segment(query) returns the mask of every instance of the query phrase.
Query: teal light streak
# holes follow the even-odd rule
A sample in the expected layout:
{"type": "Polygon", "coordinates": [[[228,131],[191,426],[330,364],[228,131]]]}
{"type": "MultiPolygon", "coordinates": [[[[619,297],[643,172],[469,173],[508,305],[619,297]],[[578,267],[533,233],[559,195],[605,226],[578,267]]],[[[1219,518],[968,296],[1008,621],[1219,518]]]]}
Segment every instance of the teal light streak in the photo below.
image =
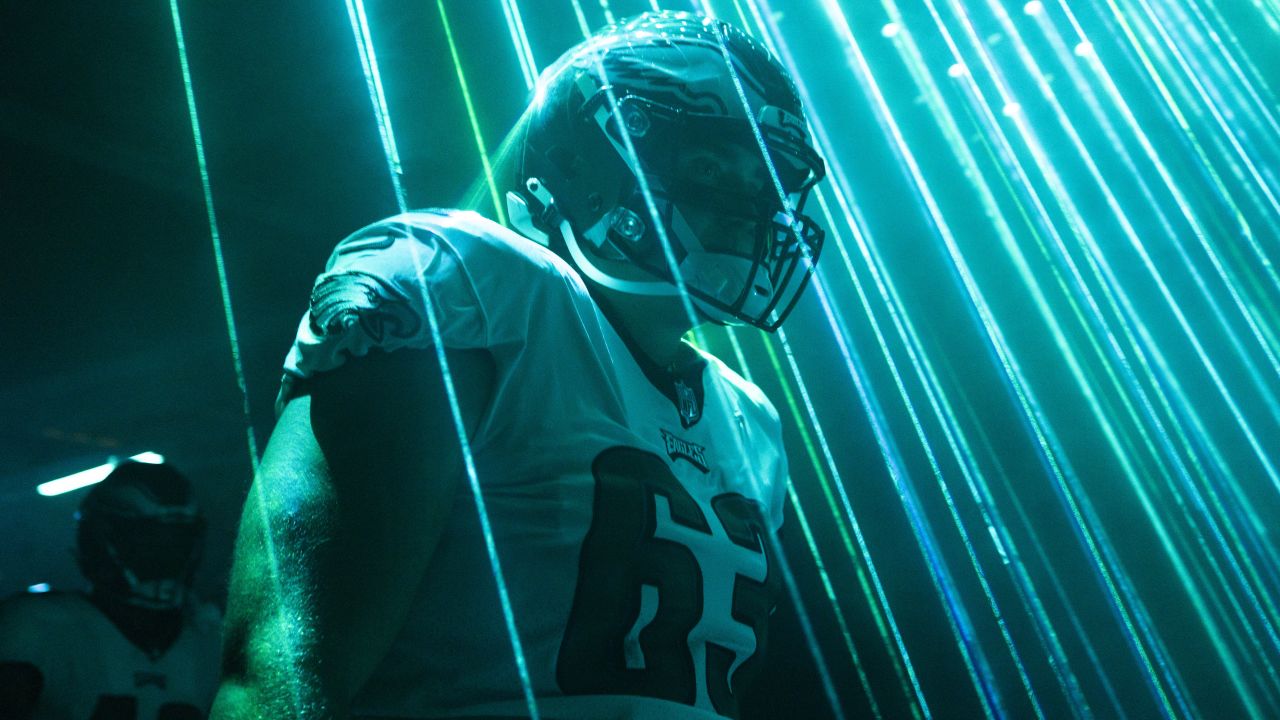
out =
{"type": "MultiPolygon", "coordinates": [[[[1126,475],[1131,478],[1131,484],[1143,507],[1166,548],[1190,595],[1193,602],[1202,609],[1202,618],[1214,641],[1224,662],[1229,665],[1234,662],[1222,645],[1219,631],[1207,612],[1203,612],[1203,602],[1194,586],[1187,578],[1185,568],[1177,552],[1172,549],[1164,526],[1150,504],[1146,493],[1140,484],[1132,481],[1133,471],[1128,465],[1128,461],[1117,447],[1119,459],[1124,463],[1127,469],[1126,475]]],[[[1043,160],[1034,139],[1023,126],[1019,125],[1019,129],[1022,133],[1036,156],[1037,164],[1048,179],[1058,201],[1068,210],[1072,217],[1078,218],[1069,200],[1055,183],[1056,178],[1043,160]]],[[[985,53],[980,43],[964,15],[964,11],[957,8],[956,13],[965,19],[965,27],[971,42],[982,56],[983,63],[1000,86],[1002,97],[1002,103],[1007,105],[1011,100],[985,53]]],[[[935,21],[956,53],[955,47],[945,27],[934,10],[935,21]]],[[[1103,429],[1112,435],[1105,418],[1100,417],[1104,424],[1103,429]]],[[[978,103],[990,118],[992,112],[982,103],[978,103]]],[[[1002,138],[1002,132],[997,127],[991,131],[1002,138]]],[[[1077,219],[1076,226],[1079,230],[1085,230],[1077,219]]],[[[1087,231],[1083,234],[1087,237],[1087,231]]]]}
{"type": "Polygon", "coordinates": [[[459,86],[462,94],[474,140],[479,154],[497,219],[500,224],[506,224],[506,211],[498,190],[491,163],[467,82],[443,0],[437,0],[437,7],[445,33],[459,86]]]}
{"type": "MultiPolygon", "coordinates": [[[[1184,469],[1180,468],[1180,474],[1192,495],[1196,507],[1205,514],[1213,533],[1218,540],[1224,554],[1238,575],[1240,571],[1231,554],[1231,545],[1239,549],[1243,546],[1229,520],[1222,524],[1233,541],[1230,546],[1221,536],[1222,531],[1204,506],[1204,502],[1184,469]]],[[[1241,559],[1246,565],[1255,583],[1261,588],[1263,584],[1245,551],[1240,550],[1241,559]]],[[[1249,594],[1251,602],[1261,615],[1262,611],[1258,606],[1259,597],[1252,592],[1244,578],[1240,576],[1239,580],[1249,594]]],[[[1261,601],[1266,604],[1272,619],[1277,614],[1268,594],[1265,590],[1260,593],[1261,601]]],[[[1276,644],[1275,634],[1267,615],[1263,615],[1262,620],[1268,635],[1272,640],[1273,644],[1276,644]]],[[[1212,488],[1208,487],[1207,489],[1218,513],[1225,516],[1225,512],[1212,488]]],[[[1079,85],[1080,90],[1097,113],[1096,102],[1092,97],[1092,93],[1088,91],[1087,86],[1079,85]]],[[[1060,54],[1065,53],[1065,49],[1056,37],[1054,44],[1060,54]]],[[[1264,662],[1269,672],[1274,678],[1274,670],[1269,663],[1264,662]]],[[[1116,149],[1127,157],[1122,147],[1117,145],[1116,149]]],[[[1183,400],[1188,410],[1192,411],[1192,405],[1183,400]]],[[[1136,169],[1130,164],[1131,171],[1136,174],[1136,169]]],[[[1113,133],[1109,132],[1109,136],[1113,137],[1113,142],[1115,142],[1113,133]]],[[[1188,521],[1194,529],[1194,521],[1188,521]]],[[[1105,122],[1105,118],[1100,116],[1099,120],[1105,122]]],[[[1149,202],[1155,203],[1148,195],[1149,202]]],[[[1110,126],[1104,125],[1108,130],[1110,126]]],[[[1159,422],[1153,418],[1153,422],[1159,422]]]]}
{"type": "Polygon", "coordinates": [[[853,643],[852,635],[822,559],[815,540],[793,485],[788,484],[787,491],[789,501],[795,513],[810,552],[815,561],[824,590],[835,613],[837,625],[849,653],[861,686],[871,708],[873,717],[878,720],[883,717],[870,682],[853,643]]]}
{"type": "Polygon", "coordinates": [[[504,15],[527,89],[533,89],[538,75],[537,65],[533,58],[532,52],[517,3],[513,0],[501,0],[504,15]]]}
{"type": "MultiPolygon", "coordinates": [[[[958,424],[907,316],[899,308],[903,307],[892,287],[892,282],[882,270],[866,245],[861,217],[847,207],[846,194],[837,183],[836,193],[874,279],[880,294],[935,414],[940,422],[949,445],[964,474],[975,503],[979,508],[988,527],[998,534],[997,545],[1002,555],[1009,549],[1009,562],[1020,597],[1037,624],[1037,632],[1055,662],[1050,664],[1064,691],[1072,700],[1072,709],[1088,718],[1091,714],[1055,632],[1017,555],[1016,546],[1000,521],[990,519],[999,517],[988,493],[979,493],[976,483],[985,486],[974,458],[958,429],[958,424]]],[[[834,245],[839,249],[847,273],[874,328],[887,362],[893,364],[892,357],[876,321],[870,303],[854,269],[843,240],[836,236],[834,245]]],[[[823,194],[818,192],[817,197],[830,226],[835,227],[833,215],[823,194]]],[[[828,153],[829,163],[837,179],[844,177],[834,154],[828,153]]],[[[911,402],[895,369],[894,374],[902,395],[915,418],[911,402]]],[[[914,419],[917,432],[921,433],[919,419],[914,419]]],[[[948,491],[943,484],[943,491],[952,507],[948,491]]],[[[1024,686],[1029,683],[1023,673],[1024,686]]]]}
{"type": "MultiPolygon", "coordinates": [[[[1208,11],[1216,23],[1217,27],[1206,17],[1197,0],[1186,3],[1218,51],[1221,58],[1231,70],[1238,88],[1243,88],[1248,96],[1251,106],[1246,108],[1253,117],[1260,115],[1265,121],[1264,138],[1273,140],[1280,139],[1280,124],[1272,110],[1276,107],[1275,96],[1268,84],[1241,46],[1229,23],[1224,20],[1211,0],[1205,0],[1208,11]],[[1268,138],[1266,130],[1270,133],[1268,138]]],[[[1169,6],[1173,11],[1177,6],[1169,6]]]]}
{"type": "MultiPolygon", "coordinates": [[[[1100,173],[1072,125],[1065,120],[1065,112],[1047,83],[1041,82],[1041,91],[1057,113],[1062,125],[1106,196],[1108,204],[1121,222],[1127,236],[1139,252],[1143,251],[1141,243],[1100,173]]],[[[1035,156],[1042,172],[1047,176],[1060,204],[1067,208],[1095,255],[1102,256],[1100,252],[1045,156],[1034,133],[1015,118],[1015,122],[1035,156]]],[[[1185,470],[1179,462],[1180,474],[1191,491],[1198,507],[1210,522],[1211,529],[1260,618],[1266,633],[1276,647],[1280,650],[1280,641],[1260,605],[1258,599],[1244,578],[1220,530],[1213,521],[1185,470]]],[[[1144,499],[1143,504],[1153,525],[1159,534],[1194,603],[1203,610],[1203,600],[1194,582],[1188,577],[1179,552],[1169,544],[1168,532],[1158,512],[1144,499]]],[[[1012,37],[1022,59],[1031,69],[1036,77],[1043,78],[1043,74],[1030,55],[1016,30],[997,6],[991,8],[1002,21],[1006,34],[1012,37]]],[[[1219,651],[1235,678],[1241,670],[1224,646],[1219,645],[1219,651]]],[[[1134,476],[1130,481],[1141,498],[1147,495],[1134,476]]],[[[1207,628],[1216,641],[1220,642],[1220,629],[1214,625],[1207,628]]],[[[1206,554],[1216,573],[1221,573],[1211,554],[1206,549],[1206,554]]],[[[994,65],[984,56],[984,64],[994,74],[994,65]]],[[[1203,620],[1210,623],[1211,614],[1201,612],[1203,620]]],[[[1108,276],[1121,294],[1122,290],[1108,272],[1108,276]]],[[[1275,674],[1269,663],[1265,663],[1273,679],[1275,674]]],[[[977,47],[976,36],[970,30],[970,36],[977,47]]],[[[1163,289],[1163,284],[1157,276],[1156,280],[1163,289]]],[[[1149,402],[1144,398],[1144,404],[1149,408],[1149,402]]],[[[1204,543],[1196,528],[1197,537],[1204,543]]],[[[1172,303],[1172,298],[1166,294],[1167,299],[1172,303]]],[[[997,79],[1002,88],[1004,83],[997,79]]]]}
{"type": "Polygon", "coordinates": [[[356,44],[358,53],[378,123],[380,139],[382,143],[391,181],[398,206],[402,208],[406,206],[405,192],[403,186],[403,172],[394,136],[370,31],[362,0],[346,0],[346,5],[356,44]]]}
{"type": "MultiPolygon", "coordinates": [[[[795,511],[807,544],[818,568],[820,578],[835,615],[848,651],[874,716],[878,719],[882,716],[871,685],[865,673],[839,602],[811,531],[804,511],[793,485],[789,483],[787,488],[789,501],[795,511]]],[[[783,392],[785,401],[794,421],[823,490],[829,506],[833,503],[825,475],[808,431],[804,424],[793,394],[772,347],[765,337],[760,335],[761,343],[766,351],[783,392]]],[[[857,568],[859,580],[865,594],[871,597],[860,568],[857,568]]],[[[852,551],[844,527],[840,524],[839,529],[844,538],[845,545],[852,558],[852,551]]],[[[883,621],[872,603],[873,614],[883,636],[883,621]]],[[[738,347],[732,328],[727,328],[732,343],[738,347]]]]}
{"type": "MultiPolygon", "coordinates": [[[[861,287],[856,281],[857,290],[897,389],[907,411],[954,524],[1005,644],[1036,717],[1043,718],[1044,713],[1013,639],[1009,633],[1007,624],[982,567],[968,532],[959,515],[956,505],[917,412],[890,351],[885,337],[861,287]]],[[[854,362],[844,335],[846,326],[831,302],[820,278],[815,278],[813,284],[819,300],[827,314],[831,329],[848,366],[852,367],[854,362]]]]}
{"type": "MultiPolygon", "coordinates": [[[[487,556],[494,579],[526,706],[531,720],[537,720],[540,716],[506,581],[497,552],[490,520],[476,470],[474,460],[433,303],[424,283],[421,288],[421,298],[432,337],[433,348],[441,369],[442,379],[469,485],[476,507],[487,556]]],[[[370,94],[374,113],[384,131],[384,146],[393,177],[397,176],[398,163],[392,161],[390,155],[395,144],[387,107],[381,92],[381,82],[375,80],[379,73],[374,48],[363,9],[362,0],[355,0],[360,27],[357,37],[370,87],[378,90],[370,94]]],[[[442,0],[437,0],[439,9],[477,140],[483,150],[462,71],[442,0]]],[[[410,249],[418,277],[424,276],[426,267],[416,245],[411,244],[410,249]]],[[[397,206],[403,214],[407,209],[404,194],[397,182],[397,206]]],[[[488,171],[487,156],[484,164],[488,171]]]]}
{"type": "MultiPolygon", "coordinates": [[[[1210,178],[1220,200],[1229,208],[1245,239],[1274,286],[1280,288],[1280,279],[1267,255],[1260,246],[1251,227],[1224,184],[1170,91],[1120,10],[1107,0],[1119,26],[1135,52],[1139,61],[1198,158],[1202,169],[1210,178]]],[[[1104,82],[1104,86],[1113,99],[1121,96],[1110,74],[1099,60],[1093,65],[1104,82]]],[[[1085,39],[1085,34],[1069,5],[1064,0],[1060,0],[1060,5],[1079,37],[1085,39]]],[[[1173,193],[1176,186],[1171,177],[1165,177],[1162,163],[1155,159],[1154,163],[1173,193]]],[[[1125,103],[1119,100],[1116,104],[1122,106],[1126,121],[1133,125],[1138,125],[1125,103]]],[[[1154,149],[1148,150],[1146,135],[1139,131],[1139,137],[1149,155],[1156,155],[1154,149]]],[[[1186,204],[1178,192],[1179,204],[1186,204]]]]}
{"type": "Polygon", "coordinates": [[[571,4],[574,11],[576,20],[583,37],[586,38],[590,36],[591,30],[584,13],[583,9],[579,0],[571,0],[571,4]]]}
{"type": "MultiPolygon", "coordinates": [[[[1101,63],[1095,63],[1093,67],[1109,96],[1121,111],[1126,122],[1138,137],[1146,154],[1156,168],[1170,191],[1177,199],[1186,217],[1196,227],[1200,236],[1208,236],[1207,232],[1200,227],[1186,200],[1182,195],[1149,139],[1142,131],[1131,110],[1121,95],[1114,81],[1101,63]]],[[[1206,448],[1211,454],[1216,467],[1226,469],[1228,465],[1225,459],[1217,449],[1210,433],[1200,420],[1193,404],[1183,399],[1182,405],[1194,427],[1196,439],[1207,444],[1206,448]]],[[[1232,492],[1241,511],[1250,517],[1252,526],[1260,534],[1263,526],[1233,475],[1225,473],[1223,480],[1232,492]]],[[[1176,378],[1170,371],[1158,353],[1155,358],[1172,389],[1180,398],[1185,397],[1176,378]]],[[[1082,32],[1069,7],[1063,6],[1078,34],[1082,32]]],[[[1152,345],[1153,352],[1157,349],[1148,336],[1143,339],[1152,345]]],[[[1262,546],[1274,553],[1269,543],[1263,542],[1262,546]]],[[[1050,39],[1057,41],[1056,31],[1049,34],[1050,39]]],[[[1087,90],[1087,85],[1077,85],[1087,90]]]]}
{"type": "MultiPolygon", "coordinates": [[[[187,48],[177,0],[170,0],[169,6],[195,152],[198,167],[223,311],[233,366],[241,396],[247,450],[251,469],[256,481],[260,458],[250,407],[248,388],[234,312],[200,124],[187,48]]],[[[286,613],[282,603],[276,607],[275,622],[284,646],[279,649],[286,664],[290,668],[288,690],[295,714],[312,704],[310,698],[304,698],[302,684],[296,680],[304,675],[299,658],[300,631],[286,613]]],[[[286,597],[280,574],[274,532],[268,518],[263,492],[258,492],[256,506],[264,531],[263,540],[269,560],[270,580],[276,598],[286,597]]]]}
{"type": "MultiPolygon", "coordinates": [[[[934,114],[962,165],[966,170],[966,175],[972,178],[987,213],[993,220],[997,233],[1028,288],[1032,292],[1035,306],[1050,327],[1057,343],[1064,353],[1070,353],[1070,348],[1066,345],[1065,336],[1057,328],[1057,324],[1022,254],[1010,228],[984,179],[976,160],[967,148],[962,138],[963,134],[946,106],[941,99],[939,91],[925,70],[922,57],[914,42],[910,33],[903,33],[898,36],[898,47],[908,68],[923,91],[925,100],[934,114]]],[[[1074,300],[1055,270],[1055,276],[1073,310],[1089,335],[1090,341],[1097,354],[1102,358],[1103,352],[1094,338],[1093,333],[1087,322],[1082,318],[1074,300]]],[[[872,256],[865,247],[862,251],[879,283],[884,271],[876,271],[876,264],[872,256]]],[[[886,301],[892,309],[894,304],[902,304],[897,299],[890,279],[886,276],[884,280],[890,292],[895,295],[892,304],[886,297],[886,301]]],[[[1079,383],[1087,393],[1092,384],[1077,372],[1079,383]]],[[[1111,372],[1110,366],[1104,365],[1109,377],[1118,389],[1119,383],[1111,372]]],[[[1118,394],[1132,416],[1133,411],[1123,393],[1118,394]]],[[[890,4],[887,8],[892,19],[897,16],[896,8],[890,4]]],[[[1140,424],[1138,428],[1149,448],[1150,442],[1140,424]]],[[[1041,246],[1041,250],[1046,253],[1038,235],[1032,226],[1031,231],[1041,246]]],[[[955,416],[948,410],[944,419],[944,423],[955,416]]],[[[1124,368],[1128,365],[1121,354],[1120,366],[1124,368]]],[[[921,382],[928,388],[929,384],[922,375],[921,382]]],[[[924,363],[928,363],[927,356],[921,353],[924,363]]],[[[919,346],[918,341],[913,338],[912,343],[919,346]]],[[[972,457],[966,450],[966,456],[972,457]]],[[[885,295],[883,288],[880,294],[885,295]]],[[[1034,591],[1030,590],[1034,599],[1034,591]]],[[[1069,361],[1074,358],[1067,356],[1069,361]]],[[[933,376],[932,370],[928,375],[933,376]]],[[[1050,225],[1049,230],[1054,231],[1050,225]]]]}
{"type": "MultiPolygon", "coordinates": [[[[1115,132],[1089,86],[1079,75],[1073,64],[1066,60],[1069,54],[1061,36],[1053,26],[1041,23],[1041,28],[1058,54],[1092,112],[1110,138],[1115,149],[1122,154],[1152,207],[1157,209],[1157,215],[1170,237],[1176,236],[1154,199],[1127,151],[1115,136],[1115,132]]],[[[1104,82],[1110,97],[1120,110],[1168,188],[1177,200],[1184,216],[1202,239],[1209,236],[1174,182],[1149,139],[1142,131],[1127,104],[1102,66],[1098,63],[1095,68],[1104,82]]],[[[1146,337],[1171,390],[1179,400],[1183,412],[1193,425],[1193,437],[1205,446],[1215,468],[1229,468],[1228,463],[1200,418],[1195,405],[1186,398],[1176,377],[1168,369],[1158,347],[1146,337]]],[[[1224,474],[1223,480],[1236,498],[1240,511],[1251,517],[1251,524],[1245,526],[1261,533],[1262,522],[1253,511],[1251,504],[1243,498],[1243,493],[1235,477],[1224,474]]],[[[1176,416],[1159,389],[1160,385],[1152,378],[1152,384],[1166,412],[1175,419],[1173,427],[1185,444],[1189,441],[1176,420],[1176,416]]],[[[1188,453],[1200,475],[1205,478],[1205,473],[1194,453],[1188,453]]],[[[1138,358],[1149,376],[1150,372],[1142,352],[1138,348],[1138,358]]],[[[1280,566],[1275,555],[1270,555],[1273,565],[1280,566]]],[[[1216,495],[1210,486],[1208,491],[1217,504],[1216,495]]],[[[1225,527],[1234,535],[1231,523],[1227,522],[1225,527]]],[[[1181,252],[1181,244],[1175,242],[1173,246],[1181,252]]],[[[1270,549],[1270,544],[1261,543],[1262,547],[1270,549]]]]}
{"type": "Polygon", "coordinates": [[[829,510],[836,521],[837,531],[858,578],[860,587],[867,600],[879,633],[893,663],[905,696],[911,704],[913,718],[931,718],[900,632],[859,525],[854,521],[846,527],[824,465],[791,390],[776,353],[766,337],[761,335],[760,340],[782,388],[794,424],[799,434],[829,510]],[[866,575],[856,561],[860,555],[867,569],[866,575]],[[901,655],[894,655],[892,650],[895,646],[901,655]],[[854,534],[852,539],[849,534],[850,528],[854,534]],[[858,552],[853,549],[856,540],[858,552]]]}
{"type": "MultiPolygon", "coordinates": [[[[1262,216],[1274,235],[1280,234],[1280,230],[1272,218],[1280,213],[1280,208],[1271,189],[1252,161],[1251,154],[1243,148],[1229,125],[1223,117],[1221,111],[1200,82],[1162,26],[1157,19],[1155,26],[1195,87],[1203,103],[1217,122],[1221,133],[1212,137],[1217,145],[1220,137],[1225,136],[1250,172],[1254,180],[1268,198],[1271,208],[1261,208],[1262,216]]],[[[1258,318],[1251,305],[1241,299],[1237,287],[1240,283],[1232,277],[1224,267],[1203,233],[1198,233],[1201,244],[1240,310],[1251,331],[1258,341],[1271,364],[1273,372],[1280,376],[1280,364],[1275,355],[1275,338],[1269,334],[1264,338],[1265,323],[1258,318]]],[[[1280,282],[1276,276],[1272,264],[1259,247],[1257,251],[1262,269],[1267,272],[1275,284],[1280,282]]],[[[1209,166],[1209,160],[1203,156],[1193,132],[1180,116],[1179,121],[1188,137],[1201,153],[1204,164],[1209,166]]],[[[1230,162],[1238,178],[1246,184],[1245,191],[1258,202],[1253,192],[1239,171],[1237,162],[1230,162]]],[[[1239,213],[1226,190],[1221,189],[1222,196],[1239,213]]],[[[1277,417],[1273,399],[1271,406],[1273,417],[1277,417]]],[[[1251,231],[1246,225],[1243,230],[1252,237],[1251,231]]],[[[1263,393],[1270,393],[1263,384],[1263,393]]],[[[1148,31],[1148,42],[1153,42],[1148,31]]]]}
{"type": "MultiPolygon", "coordinates": [[[[986,456],[995,467],[995,475],[1000,478],[1004,491],[1027,534],[1035,554],[1048,578],[1058,600],[1066,610],[1072,629],[1079,638],[1101,685],[1118,717],[1125,718],[1126,714],[1105,666],[1088,640],[1088,633],[1074,608],[1072,597],[1077,594],[1066,590],[1058,576],[1037,532],[1038,523],[1033,522],[1021,503],[1001,460],[1001,454],[993,447],[989,436],[963,391],[957,393],[960,404],[986,456]]],[[[950,365],[944,360],[944,366],[952,385],[962,387],[950,365]]]]}
{"type": "MultiPolygon", "coordinates": [[[[1042,450],[1044,459],[1057,482],[1061,498],[1076,521],[1076,526],[1099,571],[1127,628],[1133,633],[1133,620],[1120,598],[1121,588],[1127,588],[1124,576],[1119,577],[1120,588],[1102,558],[1114,556],[1107,542],[1099,544],[1094,535],[1104,536],[1097,522],[1086,523],[1086,516],[1092,517],[1092,512],[1071,494],[1066,486],[1078,484],[1057,441],[1007,345],[957,247],[955,239],[888,109],[838,5],[831,2],[823,2],[848,45],[866,89],[874,101],[878,119],[891,139],[904,168],[913,179],[919,198],[933,220],[934,226],[952,258],[958,277],[973,302],[973,308],[991,343],[991,347],[1010,382],[1010,388],[1023,408],[1030,428],[1042,450]]],[[[1162,687],[1157,682],[1153,685],[1168,714],[1173,715],[1162,687]]],[[[1137,648],[1152,679],[1156,676],[1144,648],[1138,644],[1137,648]]]]}
{"type": "Polygon", "coordinates": [[[609,0],[599,0],[599,4],[603,12],[605,19],[607,25],[612,25],[617,22],[610,6],[609,0]]]}
{"type": "Polygon", "coordinates": [[[1269,29],[1280,35],[1280,3],[1275,2],[1275,0],[1251,0],[1251,4],[1260,12],[1269,29]]]}
{"type": "MultiPolygon", "coordinates": [[[[1176,61],[1184,76],[1196,91],[1203,107],[1208,110],[1221,132],[1217,137],[1225,137],[1236,154],[1237,160],[1247,168],[1250,176],[1266,199],[1270,210],[1275,215],[1280,216],[1280,203],[1273,190],[1260,173],[1249,154],[1241,145],[1230,123],[1226,120],[1217,104],[1206,90],[1196,73],[1189,65],[1184,53],[1170,37],[1159,17],[1145,0],[1136,0],[1157,32],[1164,45],[1176,61]]],[[[1108,5],[1118,12],[1118,8],[1112,0],[1108,0],[1108,5]]]]}

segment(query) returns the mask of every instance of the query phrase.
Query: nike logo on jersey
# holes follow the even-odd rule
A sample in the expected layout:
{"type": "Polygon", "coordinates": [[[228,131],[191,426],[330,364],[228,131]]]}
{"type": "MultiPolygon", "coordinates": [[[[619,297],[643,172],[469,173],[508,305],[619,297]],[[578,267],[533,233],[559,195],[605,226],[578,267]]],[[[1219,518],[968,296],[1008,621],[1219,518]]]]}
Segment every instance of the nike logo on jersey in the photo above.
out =
{"type": "Polygon", "coordinates": [[[689,462],[704,473],[709,472],[709,466],[706,457],[705,447],[679,437],[664,429],[660,429],[667,453],[671,460],[683,459],[689,462]]]}

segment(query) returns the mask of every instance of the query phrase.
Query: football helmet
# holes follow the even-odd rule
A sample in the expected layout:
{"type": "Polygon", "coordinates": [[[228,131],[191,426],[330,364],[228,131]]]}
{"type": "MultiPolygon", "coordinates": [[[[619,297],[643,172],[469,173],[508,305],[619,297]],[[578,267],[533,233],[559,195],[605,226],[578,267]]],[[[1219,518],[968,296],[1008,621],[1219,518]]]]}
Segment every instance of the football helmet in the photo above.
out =
{"type": "Polygon", "coordinates": [[[190,481],[170,465],[126,461],[117,466],[106,479],[92,488],[81,503],[77,517],[77,559],[82,572],[94,587],[94,591],[136,607],[159,610],[174,610],[184,604],[203,552],[205,521],[195,501],[190,481]]]}
{"type": "Polygon", "coordinates": [[[506,200],[513,227],[549,245],[558,234],[576,268],[591,280],[618,291],[644,295],[678,295],[682,285],[702,316],[722,324],[748,324],[772,331],[780,326],[809,282],[825,233],[802,210],[813,186],[825,176],[825,164],[811,145],[797,91],[786,71],[766,49],[728,23],[683,12],[650,12],[605,29],[572,50],[543,73],[530,108],[518,172],[506,200]],[[643,272],[628,271],[619,260],[643,272]]]}

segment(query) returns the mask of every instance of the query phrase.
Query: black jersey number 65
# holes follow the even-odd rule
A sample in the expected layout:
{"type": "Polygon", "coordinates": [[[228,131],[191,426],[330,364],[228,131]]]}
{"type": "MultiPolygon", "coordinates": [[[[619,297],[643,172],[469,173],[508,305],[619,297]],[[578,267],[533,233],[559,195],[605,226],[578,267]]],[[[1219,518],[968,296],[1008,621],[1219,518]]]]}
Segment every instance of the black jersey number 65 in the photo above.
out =
{"type": "MultiPolygon", "coordinates": [[[[704,571],[693,552],[683,544],[655,536],[658,518],[655,497],[663,497],[676,524],[708,535],[713,534],[706,515],[660,456],[634,448],[614,447],[600,454],[592,465],[596,486],[592,524],[583,542],[574,601],[557,662],[557,682],[565,694],[640,695],[693,704],[696,699],[694,660],[687,637],[702,615],[704,571]],[[638,622],[645,588],[657,597],[656,610],[637,636],[644,662],[627,662],[625,639],[638,622]]],[[[735,655],[729,649],[708,642],[706,656],[707,692],[717,712],[736,718],[739,691],[756,675],[765,649],[767,621],[779,585],[759,503],[735,493],[716,496],[711,503],[715,519],[735,546],[764,555],[768,572],[763,583],[739,574],[733,580],[732,619],[754,630],[757,651],[728,677],[735,655]]]]}

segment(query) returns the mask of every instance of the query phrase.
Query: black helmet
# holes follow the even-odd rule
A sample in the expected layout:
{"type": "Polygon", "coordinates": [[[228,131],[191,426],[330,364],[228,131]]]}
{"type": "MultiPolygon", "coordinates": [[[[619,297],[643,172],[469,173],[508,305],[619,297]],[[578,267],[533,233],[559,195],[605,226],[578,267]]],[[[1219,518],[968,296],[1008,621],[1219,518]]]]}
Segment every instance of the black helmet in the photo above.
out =
{"type": "Polygon", "coordinates": [[[94,587],[94,591],[134,606],[152,609],[176,609],[183,605],[203,551],[205,522],[195,501],[190,482],[171,465],[127,461],[117,466],[106,479],[92,488],[81,503],[77,517],[77,558],[82,572],[94,587]]]}
{"type": "Polygon", "coordinates": [[[605,29],[572,50],[544,72],[531,106],[520,169],[507,199],[513,226],[536,239],[562,235],[567,253],[579,271],[597,283],[618,291],[647,295],[677,295],[682,283],[700,313],[721,324],[746,323],[771,331],[780,326],[806,285],[822,246],[823,231],[801,211],[812,188],[825,175],[824,163],[811,145],[796,88],[783,67],[765,48],[729,24],[687,12],[647,13],[605,29]],[[628,280],[607,272],[600,260],[627,260],[653,280],[628,280]]]}

